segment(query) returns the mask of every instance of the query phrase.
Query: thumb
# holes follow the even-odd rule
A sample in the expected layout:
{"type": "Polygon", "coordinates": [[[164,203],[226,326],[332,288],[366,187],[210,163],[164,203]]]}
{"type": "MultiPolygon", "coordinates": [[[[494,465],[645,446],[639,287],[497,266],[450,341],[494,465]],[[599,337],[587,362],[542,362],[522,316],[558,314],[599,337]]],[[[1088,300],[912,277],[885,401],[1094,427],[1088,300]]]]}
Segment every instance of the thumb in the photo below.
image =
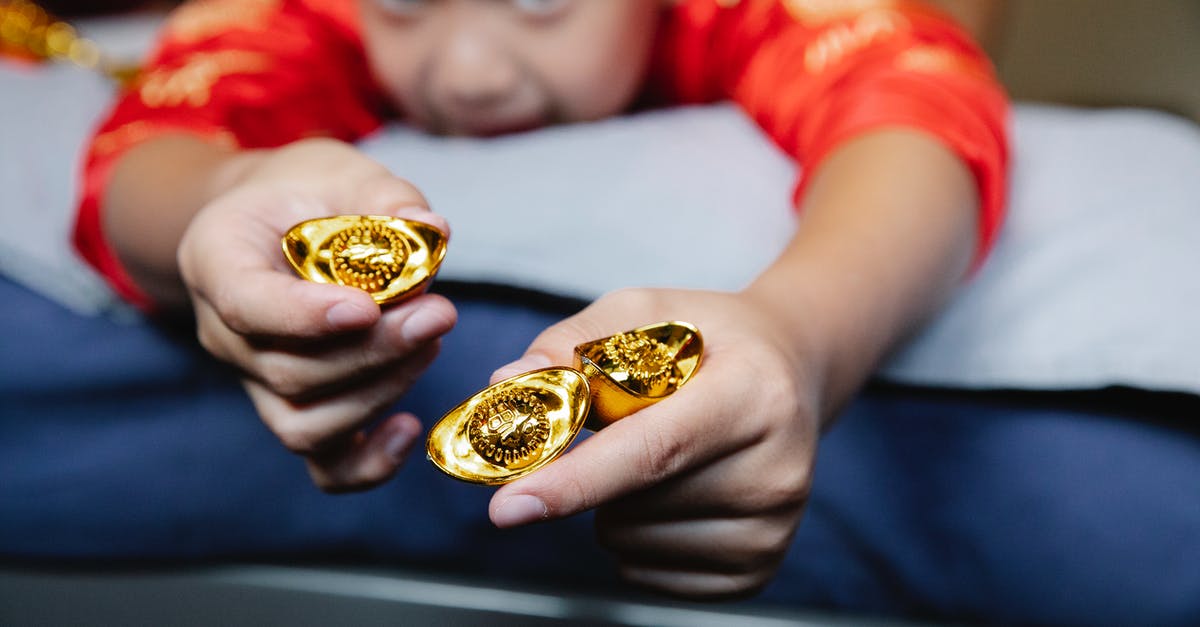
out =
{"type": "Polygon", "coordinates": [[[567,366],[572,364],[574,357],[574,348],[579,344],[610,335],[616,331],[608,331],[597,315],[594,307],[589,307],[575,315],[565,319],[546,329],[533,340],[521,358],[494,371],[490,382],[493,383],[531,371],[556,365],[567,366]]]}
{"type": "Polygon", "coordinates": [[[724,447],[721,442],[701,437],[702,431],[678,417],[696,414],[686,403],[663,403],[650,407],[619,421],[596,433],[545,468],[504,486],[494,494],[489,507],[489,516],[496,526],[505,528],[570,516],[661,483],[722,452],[724,447]]]}

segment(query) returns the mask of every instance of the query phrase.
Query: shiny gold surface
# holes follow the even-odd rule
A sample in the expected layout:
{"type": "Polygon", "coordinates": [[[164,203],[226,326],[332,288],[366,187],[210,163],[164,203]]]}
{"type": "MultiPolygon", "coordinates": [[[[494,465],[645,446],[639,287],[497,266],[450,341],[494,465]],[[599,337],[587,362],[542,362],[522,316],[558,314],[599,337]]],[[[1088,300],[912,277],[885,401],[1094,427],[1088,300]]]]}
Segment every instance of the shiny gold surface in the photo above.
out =
{"type": "Polygon", "coordinates": [[[377,303],[383,304],[400,300],[412,291],[430,281],[436,273],[446,253],[446,237],[440,231],[424,223],[391,217],[347,215],[309,220],[296,225],[285,234],[282,244],[285,256],[299,275],[311,281],[356,287],[369,293],[377,303]]]}
{"type": "Polygon", "coordinates": [[[575,353],[576,368],[547,368],[519,375],[486,388],[446,414],[432,429],[427,440],[427,456],[442,471],[463,481],[491,485],[506,483],[537,470],[563,453],[584,426],[594,431],[667,397],[689,380],[699,366],[704,344],[697,328],[685,322],[666,322],[650,325],[576,346],[575,353]]]}
{"type": "Polygon", "coordinates": [[[689,380],[699,366],[703,350],[703,341],[698,329],[686,322],[673,321],[650,325],[577,346],[575,350],[575,366],[588,380],[592,396],[590,413],[586,426],[589,430],[597,430],[667,397],[689,380]]]}
{"type": "Polygon", "coordinates": [[[579,372],[570,368],[547,368],[523,374],[497,383],[476,394],[446,414],[431,430],[427,442],[427,456],[439,469],[453,477],[469,482],[490,485],[507,483],[536,470],[559,456],[573,440],[581,428],[588,411],[590,396],[587,382],[579,372]]]}

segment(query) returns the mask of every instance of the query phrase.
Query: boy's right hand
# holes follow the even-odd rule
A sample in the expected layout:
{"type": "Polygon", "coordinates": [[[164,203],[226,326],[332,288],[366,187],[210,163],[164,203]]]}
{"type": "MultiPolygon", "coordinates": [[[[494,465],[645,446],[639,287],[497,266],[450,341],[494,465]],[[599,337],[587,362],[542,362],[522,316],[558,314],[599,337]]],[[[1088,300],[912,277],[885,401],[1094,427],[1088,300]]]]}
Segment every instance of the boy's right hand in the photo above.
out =
{"type": "Polygon", "coordinates": [[[425,222],[449,234],[445,220],[430,212],[421,192],[346,144],[328,140],[308,140],[276,150],[251,154],[219,194],[191,220],[178,249],[179,268],[195,312],[200,342],[211,354],[242,369],[245,388],[265,423],[289,449],[305,457],[313,482],[326,492],[365,489],[390,478],[420,435],[421,425],[412,414],[393,414],[368,432],[363,429],[401,396],[437,355],[441,337],[455,325],[456,311],[446,298],[424,293],[382,311],[366,293],[354,288],[310,282],[297,277],[282,255],[281,236],[302,220],[341,214],[393,215],[425,222]]]}

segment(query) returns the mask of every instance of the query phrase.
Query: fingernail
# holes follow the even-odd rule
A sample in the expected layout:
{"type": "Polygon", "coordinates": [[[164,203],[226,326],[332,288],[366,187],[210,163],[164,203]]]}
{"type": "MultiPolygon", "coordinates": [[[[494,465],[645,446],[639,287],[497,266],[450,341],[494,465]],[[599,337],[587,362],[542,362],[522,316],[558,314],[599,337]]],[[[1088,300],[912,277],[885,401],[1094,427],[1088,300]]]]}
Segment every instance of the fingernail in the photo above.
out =
{"type": "Polygon", "coordinates": [[[398,464],[403,462],[407,457],[410,450],[417,438],[418,432],[406,427],[402,427],[398,431],[391,435],[389,439],[385,444],[385,451],[390,458],[398,464]]]}
{"type": "Polygon", "coordinates": [[[504,528],[523,525],[545,519],[548,515],[548,509],[542,500],[536,497],[528,495],[517,495],[506,499],[496,508],[492,516],[493,523],[498,527],[504,528]]]}
{"type": "Polygon", "coordinates": [[[446,330],[447,322],[445,317],[425,307],[416,310],[404,321],[401,327],[401,334],[406,341],[413,344],[420,343],[432,339],[446,330]]]}
{"type": "Polygon", "coordinates": [[[326,311],[327,321],[333,328],[360,327],[370,323],[374,317],[374,311],[352,301],[339,301],[326,311]]]}
{"type": "Polygon", "coordinates": [[[505,379],[539,369],[548,367],[552,365],[549,358],[539,353],[534,353],[523,357],[494,371],[492,379],[494,381],[505,379]]]}

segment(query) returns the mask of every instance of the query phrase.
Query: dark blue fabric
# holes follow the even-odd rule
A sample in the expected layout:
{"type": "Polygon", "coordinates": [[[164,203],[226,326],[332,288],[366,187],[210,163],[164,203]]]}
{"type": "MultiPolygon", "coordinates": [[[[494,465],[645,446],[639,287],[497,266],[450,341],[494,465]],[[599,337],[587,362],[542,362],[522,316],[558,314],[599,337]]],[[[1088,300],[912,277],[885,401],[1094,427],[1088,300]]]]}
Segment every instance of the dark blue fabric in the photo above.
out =
{"type": "MultiPolygon", "coordinates": [[[[417,456],[387,486],[365,494],[328,496],[311,487],[300,460],[284,450],[259,421],[230,371],[208,360],[191,340],[152,326],[76,316],[6,280],[0,280],[0,553],[8,558],[193,558],[315,556],[386,560],[411,566],[455,564],[509,583],[515,579],[569,581],[574,586],[616,586],[607,557],[595,546],[588,517],[499,533],[485,519],[490,489],[450,481],[417,456]]],[[[778,577],[760,598],[765,602],[1003,623],[1104,624],[1200,624],[1200,439],[1194,431],[1137,420],[1111,410],[886,388],[862,395],[821,443],[812,498],[792,549],[778,577]]],[[[460,324],[446,339],[441,357],[402,404],[430,422],[483,385],[492,369],[515,357],[556,316],[528,306],[491,301],[459,301],[460,324]]]]}
{"type": "Polygon", "coordinates": [[[1194,428],[1172,428],[1104,410],[1061,407],[1047,400],[1011,402],[974,396],[893,390],[871,393],[857,400],[821,443],[809,509],[783,570],[766,597],[783,600],[797,594],[812,604],[1006,624],[1033,623],[1093,625],[1200,624],[1200,436],[1194,428]]]}

